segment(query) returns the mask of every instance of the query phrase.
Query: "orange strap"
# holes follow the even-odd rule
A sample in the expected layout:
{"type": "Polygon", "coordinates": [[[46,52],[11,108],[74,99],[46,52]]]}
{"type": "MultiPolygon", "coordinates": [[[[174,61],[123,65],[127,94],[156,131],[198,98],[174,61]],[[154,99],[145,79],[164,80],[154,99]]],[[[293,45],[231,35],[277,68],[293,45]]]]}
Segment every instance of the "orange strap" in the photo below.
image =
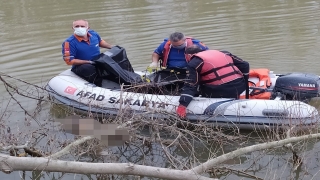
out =
{"type": "Polygon", "coordinates": [[[73,63],[74,62],[70,61],[70,47],[69,42],[66,41],[64,44],[64,53],[63,57],[66,64],[68,65],[72,65],[73,63]]]}

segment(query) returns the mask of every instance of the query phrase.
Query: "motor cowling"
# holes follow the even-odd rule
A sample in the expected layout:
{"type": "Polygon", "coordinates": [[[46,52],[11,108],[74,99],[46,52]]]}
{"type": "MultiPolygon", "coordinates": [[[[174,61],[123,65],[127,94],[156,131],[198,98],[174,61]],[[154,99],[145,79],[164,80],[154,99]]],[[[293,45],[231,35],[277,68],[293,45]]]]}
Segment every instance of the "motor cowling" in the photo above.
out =
{"type": "Polygon", "coordinates": [[[283,95],[284,99],[291,100],[306,100],[315,97],[319,96],[319,88],[320,80],[318,75],[306,73],[290,73],[281,76],[277,78],[274,89],[273,90],[273,97],[280,95],[278,94],[283,95]]]}

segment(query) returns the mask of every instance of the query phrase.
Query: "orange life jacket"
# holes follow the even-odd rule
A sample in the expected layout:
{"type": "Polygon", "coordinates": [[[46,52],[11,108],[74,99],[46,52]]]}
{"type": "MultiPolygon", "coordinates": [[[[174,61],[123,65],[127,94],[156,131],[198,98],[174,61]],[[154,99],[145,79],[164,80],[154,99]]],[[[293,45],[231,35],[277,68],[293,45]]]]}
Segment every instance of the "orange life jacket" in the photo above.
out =
{"type": "Polygon", "coordinates": [[[201,83],[205,84],[218,85],[224,84],[239,78],[243,78],[243,76],[241,72],[233,63],[233,61],[231,57],[219,51],[215,50],[207,50],[198,53],[194,55],[202,59],[204,63],[200,73],[201,78],[201,83]]]}
{"type": "MultiPolygon", "coordinates": [[[[167,66],[168,58],[170,52],[171,46],[171,42],[168,40],[164,47],[163,53],[162,66],[162,67],[166,67],[167,66]]],[[[193,45],[192,38],[193,37],[186,37],[186,48],[192,45],[193,45]]],[[[188,60],[190,60],[190,57],[187,55],[185,55],[185,59],[188,60]]]]}
{"type": "MultiPolygon", "coordinates": [[[[265,69],[264,68],[260,69],[251,69],[249,73],[249,78],[252,77],[258,78],[260,80],[256,83],[252,82],[249,81],[249,87],[254,87],[261,88],[261,90],[257,89],[258,90],[253,90],[250,94],[249,99],[270,99],[271,95],[271,92],[267,92],[263,91],[265,89],[271,86],[271,80],[269,76],[269,69],[265,69]]],[[[241,99],[245,99],[245,95],[241,95],[240,98],[241,99]]]]}

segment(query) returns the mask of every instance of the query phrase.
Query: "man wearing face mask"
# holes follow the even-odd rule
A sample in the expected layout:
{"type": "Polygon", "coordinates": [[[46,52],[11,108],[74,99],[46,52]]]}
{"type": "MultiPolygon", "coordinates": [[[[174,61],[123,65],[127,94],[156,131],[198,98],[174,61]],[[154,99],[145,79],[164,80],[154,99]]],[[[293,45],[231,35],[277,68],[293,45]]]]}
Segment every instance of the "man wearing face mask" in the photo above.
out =
{"type": "Polygon", "coordinates": [[[198,40],[190,37],[185,37],[183,33],[179,32],[175,32],[170,35],[169,39],[166,38],[153,53],[152,56],[152,62],[149,66],[149,68],[153,69],[157,69],[159,59],[163,60],[162,61],[161,65],[162,67],[175,68],[183,68],[187,67],[187,61],[185,61],[189,58],[185,55],[185,48],[190,46],[194,44],[199,46],[202,50],[206,50],[209,48],[208,47],[198,40]]]}
{"type": "Polygon", "coordinates": [[[77,20],[73,22],[72,30],[73,28],[74,33],[62,43],[62,53],[64,61],[68,65],[72,65],[71,71],[91,83],[93,83],[98,86],[101,86],[102,82],[102,78],[98,74],[96,68],[91,60],[95,57],[100,54],[100,47],[111,49],[112,45],[108,43],[101,38],[98,33],[90,29],[87,20],[77,20]]]}

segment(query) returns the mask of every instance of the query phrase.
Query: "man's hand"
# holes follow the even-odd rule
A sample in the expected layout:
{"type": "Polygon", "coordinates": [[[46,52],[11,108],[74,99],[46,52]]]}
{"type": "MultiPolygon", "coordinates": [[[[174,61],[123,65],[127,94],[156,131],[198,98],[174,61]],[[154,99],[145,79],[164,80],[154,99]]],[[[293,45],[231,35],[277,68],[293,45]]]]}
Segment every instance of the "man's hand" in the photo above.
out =
{"type": "Polygon", "coordinates": [[[147,71],[151,72],[150,73],[156,70],[158,66],[158,63],[157,62],[153,62],[147,67],[147,71]]]}
{"type": "Polygon", "coordinates": [[[186,116],[186,107],[182,105],[179,105],[176,111],[177,115],[181,118],[185,118],[186,116]]]}
{"type": "Polygon", "coordinates": [[[94,65],[97,64],[93,61],[90,61],[89,60],[90,64],[94,65]]]}
{"type": "Polygon", "coordinates": [[[158,63],[157,62],[153,62],[148,66],[151,68],[152,68],[156,69],[158,65],[158,63]]]}
{"type": "Polygon", "coordinates": [[[112,45],[112,47],[110,48],[116,47],[120,49],[122,48],[124,48],[118,45],[112,45]]]}

